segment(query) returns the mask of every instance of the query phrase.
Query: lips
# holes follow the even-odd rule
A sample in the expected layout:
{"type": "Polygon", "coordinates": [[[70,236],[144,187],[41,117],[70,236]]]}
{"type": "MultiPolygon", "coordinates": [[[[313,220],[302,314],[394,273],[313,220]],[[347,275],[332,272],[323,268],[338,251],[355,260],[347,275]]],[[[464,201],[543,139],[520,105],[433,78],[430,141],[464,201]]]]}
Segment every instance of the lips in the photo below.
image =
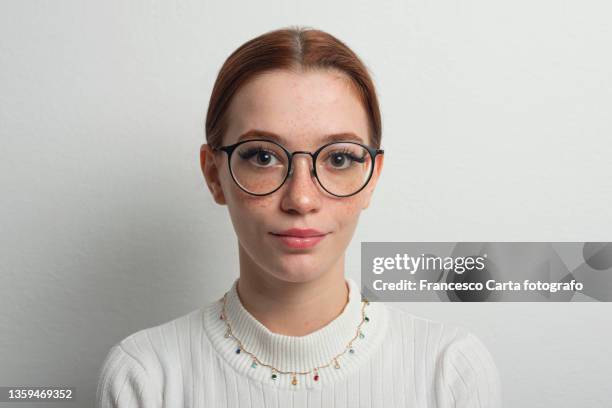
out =
{"type": "Polygon", "coordinates": [[[321,231],[314,229],[309,228],[307,229],[292,228],[287,230],[276,233],[271,233],[275,235],[288,236],[304,238],[309,237],[313,237],[322,236],[326,234],[321,231]]]}
{"type": "Polygon", "coordinates": [[[301,229],[294,228],[276,233],[270,233],[274,236],[278,238],[281,243],[290,248],[297,249],[307,249],[316,246],[320,241],[324,239],[327,234],[315,229],[301,229]]]}

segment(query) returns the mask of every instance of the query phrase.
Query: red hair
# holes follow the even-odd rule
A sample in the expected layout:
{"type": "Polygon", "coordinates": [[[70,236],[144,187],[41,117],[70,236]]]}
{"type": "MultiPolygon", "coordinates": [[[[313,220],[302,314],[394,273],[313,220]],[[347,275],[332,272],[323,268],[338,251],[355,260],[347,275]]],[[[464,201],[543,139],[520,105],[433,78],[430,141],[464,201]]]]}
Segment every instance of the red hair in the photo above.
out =
{"type": "Polygon", "coordinates": [[[262,34],[244,43],[229,56],[221,68],[214,85],[209,103],[205,125],[207,143],[213,147],[220,147],[227,128],[227,111],[233,96],[242,85],[259,74],[268,71],[282,69],[293,71],[305,71],[315,69],[336,69],[346,74],[356,93],[363,105],[368,116],[370,131],[370,139],[375,148],[380,148],[381,138],[381,117],[374,85],[365,65],[351,49],[335,37],[325,32],[307,27],[292,26],[262,34]]]}

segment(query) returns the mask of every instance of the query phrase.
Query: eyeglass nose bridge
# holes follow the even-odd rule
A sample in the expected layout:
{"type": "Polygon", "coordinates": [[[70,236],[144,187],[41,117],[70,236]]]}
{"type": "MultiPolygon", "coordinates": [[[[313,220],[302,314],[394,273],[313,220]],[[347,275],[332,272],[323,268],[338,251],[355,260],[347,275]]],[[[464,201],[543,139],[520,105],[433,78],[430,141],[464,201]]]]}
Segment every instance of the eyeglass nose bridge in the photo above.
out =
{"type": "Polygon", "coordinates": [[[293,164],[293,158],[298,154],[304,154],[309,155],[312,159],[312,164],[310,169],[310,173],[311,177],[316,175],[314,167],[315,166],[316,154],[308,151],[295,151],[289,154],[289,170],[287,175],[287,179],[288,178],[292,175],[294,167],[293,164]]]}

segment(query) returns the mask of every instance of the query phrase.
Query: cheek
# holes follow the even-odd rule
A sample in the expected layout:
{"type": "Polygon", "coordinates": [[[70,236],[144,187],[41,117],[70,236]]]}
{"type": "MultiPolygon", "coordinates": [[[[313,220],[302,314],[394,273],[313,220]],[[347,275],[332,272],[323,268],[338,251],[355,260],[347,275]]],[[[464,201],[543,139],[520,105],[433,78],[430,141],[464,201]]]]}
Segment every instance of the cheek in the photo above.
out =
{"type": "Polygon", "coordinates": [[[358,216],[361,211],[362,211],[365,200],[364,195],[358,194],[358,195],[342,199],[341,204],[342,202],[342,210],[348,214],[352,217],[358,216]]]}
{"type": "Polygon", "coordinates": [[[359,196],[357,197],[352,197],[340,199],[334,207],[334,214],[331,214],[342,228],[347,228],[351,233],[354,228],[358,220],[364,205],[363,199],[359,196]]]}
{"type": "Polygon", "coordinates": [[[236,229],[240,233],[256,233],[261,225],[269,223],[269,219],[273,216],[277,204],[274,196],[269,196],[261,197],[253,196],[241,190],[236,186],[230,186],[226,189],[224,185],[224,192],[228,209],[231,215],[232,221],[236,229]]]}

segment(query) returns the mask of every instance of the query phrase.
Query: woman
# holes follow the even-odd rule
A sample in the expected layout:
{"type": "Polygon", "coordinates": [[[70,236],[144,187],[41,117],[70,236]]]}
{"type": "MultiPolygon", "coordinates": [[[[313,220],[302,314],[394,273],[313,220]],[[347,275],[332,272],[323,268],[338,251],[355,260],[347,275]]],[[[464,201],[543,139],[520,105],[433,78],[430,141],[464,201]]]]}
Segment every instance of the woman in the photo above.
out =
{"type": "Polygon", "coordinates": [[[383,166],[380,113],[374,86],[363,63],[349,48],[333,36],[317,30],[291,28],[270,32],[246,42],[227,59],[214,85],[206,120],[207,143],[201,147],[201,164],[206,183],[216,203],[227,206],[238,239],[240,272],[225,295],[203,307],[166,323],[134,333],[112,347],[103,365],[97,391],[98,407],[361,407],[500,407],[499,379],[493,360],[481,342],[465,329],[449,327],[361,297],[359,285],[344,273],[344,256],[362,210],[368,207],[383,166]]]}

